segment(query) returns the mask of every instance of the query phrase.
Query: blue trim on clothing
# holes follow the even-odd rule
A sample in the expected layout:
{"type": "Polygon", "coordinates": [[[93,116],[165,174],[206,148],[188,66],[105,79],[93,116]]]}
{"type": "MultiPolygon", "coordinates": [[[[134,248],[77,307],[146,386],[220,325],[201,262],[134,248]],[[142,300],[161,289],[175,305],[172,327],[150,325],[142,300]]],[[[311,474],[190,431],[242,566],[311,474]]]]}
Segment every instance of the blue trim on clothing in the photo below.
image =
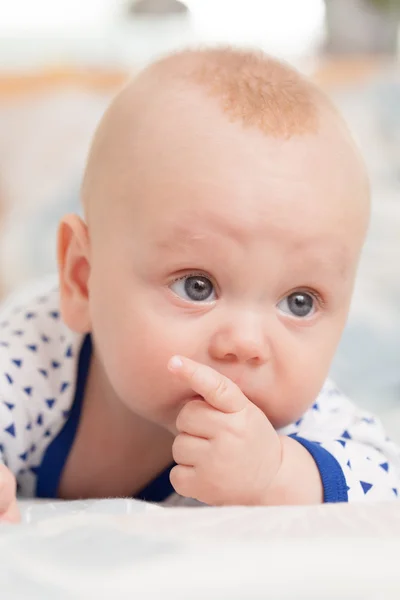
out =
{"type": "Polygon", "coordinates": [[[324,503],[329,503],[348,502],[348,487],[341,467],[337,460],[326,450],[319,444],[293,434],[289,436],[303,446],[312,456],[318,468],[323,485],[324,495],[324,503]]]}
{"type": "Polygon", "coordinates": [[[171,495],[175,491],[173,488],[169,478],[170,472],[175,465],[175,463],[173,463],[144,488],[142,491],[135,495],[135,499],[137,499],[149,502],[162,502],[171,495]]]}
{"type": "MultiPolygon", "coordinates": [[[[92,345],[91,336],[87,335],[84,339],[79,356],[75,395],[71,410],[68,419],[59,433],[49,445],[45,452],[37,474],[36,491],[36,496],[42,498],[56,498],[62,472],[73,444],[80,420],[86,384],[92,353],[92,345]]],[[[169,480],[169,474],[175,463],[173,463],[140,492],[133,497],[150,502],[160,502],[164,500],[174,492],[173,488],[169,480]]]]}
{"type": "Polygon", "coordinates": [[[60,432],[48,446],[44,455],[37,475],[36,496],[42,498],[56,498],[61,475],[70,451],[72,447],[76,433],[79,424],[87,377],[90,364],[92,349],[91,337],[87,334],[81,348],[79,357],[75,396],[69,417],[60,432]]]}

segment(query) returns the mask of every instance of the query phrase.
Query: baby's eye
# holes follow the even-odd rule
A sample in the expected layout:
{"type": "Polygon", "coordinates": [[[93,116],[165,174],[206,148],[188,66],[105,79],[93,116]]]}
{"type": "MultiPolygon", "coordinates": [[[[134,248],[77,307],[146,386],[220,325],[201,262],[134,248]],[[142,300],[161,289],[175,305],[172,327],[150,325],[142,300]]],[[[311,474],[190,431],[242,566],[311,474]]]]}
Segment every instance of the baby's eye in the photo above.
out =
{"type": "Polygon", "coordinates": [[[195,302],[210,302],[214,300],[216,296],[213,284],[207,277],[198,275],[189,275],[176,280],[170,287],[174,293],[183,298],[195,302]]]}
{"type": "Polygon", "coordinates": [[[315,313],[315,299],[312,294],[305,292],[294,292],[285,297],[278,303],[278,307],[283,313],[300,318],[310,317],[315,313]]]}

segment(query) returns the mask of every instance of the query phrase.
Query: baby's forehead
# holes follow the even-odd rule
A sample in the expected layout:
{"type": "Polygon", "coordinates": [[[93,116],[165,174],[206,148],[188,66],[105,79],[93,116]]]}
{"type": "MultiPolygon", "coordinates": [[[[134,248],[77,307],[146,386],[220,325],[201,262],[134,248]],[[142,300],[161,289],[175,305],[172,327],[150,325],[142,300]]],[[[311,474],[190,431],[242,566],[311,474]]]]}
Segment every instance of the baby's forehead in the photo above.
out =
{"type": "MultiPolygon", "coordinates": [[[[160,197],[161,182],[155,191],[156,182],[165,177],[164,188],[173,195],[171,182],[182,188],[186,183],[188,167],[194,166],[198,171],[197,180],[204,187],[207,177],[211,186],[220,186],[219,174],[207,155],[212,144],[212,155],[220,167],[226,156],[233,159],[225,162],[231,173],[232,180],[242,185],[244,178],[239,182],[241,153],[256,156],[260,147],[264,153],[271,139],[283,144],[296,139],[304,142],[308,136],[314,142],[325,122],[338,120],[334,110],[313,85],[292,69],[271,58],[256,53],[227,50],[208,50],[195,52],[183,52],[154,64],[126,87],[110,107],[98,129],[88,160],[82,195],[86,210],[90,204],[102,205],[101,198],[110,208],[110,198],[114,202],[124,189],[124,199],[128,197],[127,189],[131,191],[130,198],[134,204],[141,199],[141,191],[134,187],[142,185],[144,174],[149,189],[153,186],[155,196],[160,197]]],[[[297,156],[293,155],[292,164],[301,163],[304,143],[297,156]]],[[[343,134],[335,132],[336,122],[331,128],[337,140],[343,134]]],[[[328,149],[333,140],[327,140],[324,146],[328,149]]]]}
{"type": "MultiPolygon", "coordinates": [[[[157,265],[168,264],[194,263],[211,266],[218,270],[233,267],[245,260],[253,262],[255,257],[260,269],[268,268],[272,261],[284,258],[287,270],[297,269],[308,270],[315,276],[337,276],[344,277],[352,272],[357,255],[353,244],[338,232],[337,225],[326,225],[324,232],[317,227],[304,227],[304,222],[294,216],[293,221],[282,228],[279,217],[263,222],[258,219],[245,221],[232,215],[226,216],[217,211],[209,210],[199,210],[180,212],[180,219],[158,220],[157,227],[142,231],[145,254],[151,262],[156,261],[157,265]]],[[[150,217],[154,224],[155,217],[150,217]]]]}

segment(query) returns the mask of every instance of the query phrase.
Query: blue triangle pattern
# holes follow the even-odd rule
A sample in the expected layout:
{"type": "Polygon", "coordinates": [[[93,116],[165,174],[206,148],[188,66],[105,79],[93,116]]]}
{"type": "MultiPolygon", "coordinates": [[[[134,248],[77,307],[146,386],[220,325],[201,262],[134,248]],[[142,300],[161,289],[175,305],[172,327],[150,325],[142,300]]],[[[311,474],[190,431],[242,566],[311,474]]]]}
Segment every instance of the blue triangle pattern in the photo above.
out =
{"type": "Polygon", "coordinates": [[[19,458],[24,461],[26,461],[28,457],[28,453],[27,451],[19,455],[19,458]]]}
{"type": "Polygon", "coordinates": [[[346,463],[349,468],[350,470],[351,468],[351,464],[349,459],[347,463],[346,463]]]}
{"type": "Polygon", "coordinates": [[[30,421],[26,426],[26,430],[31,430],[32,428],[32,424],[30,421]]]}
{"type": "Polygon", "coordinates": [[[381,468],[387,472],[388,472],[389,468],[389,464],[388,462],[384,462],[379,465],[381,468]]]}
{"type": "Polygon", "coordinates": [[[60,387],[60,393],[63,393],[69,386],[70,385],[69,382],[63,382],[60,387]]]}
{"type": "Polygon", "coordinates": [[[32,312],[28,312],[27,314],[26,312],[25,318],[28,320],[32,319],[36,317],[36,313],[32,312]]]}
{"type": "Polygon", "coordinates": [[[367,482],[361,481],[360,482],[360,483],[363,489],[365,495],[366,494],[370,491],[369,490],[374,486],[372,484],[367,482]]]}
{"type": "Polygon", "coordinates": [[[38,466],[32,466],[30,467],[30,471],[35,475],[37,475],[40,469],[40,465],[36,465],[38,466]]]}
{"type": "Polygon", "coordinates": [[[11,376],[7,373],[5,373],[5,376],[9,384],[11,385],[13,384],[13,380],[11,376]]]}
{"type": "Polygon", "coordinates": [[[38,369],[38,370],[46,379],[48,376],[48,372],[44,369],[38,369]]]}
{"type": "Polygon", "coordinates": [[[59,311],[50,311],[49,314],[49,316],[56,320],[58,319],[60,315],[59,311]]]}
{"type": "Polygon", "coordinates": [[[33,352],[37,352],[37,346],[34,344],[29,344],[31,345],[27,345],[27,348],[33,352]]]}
{"type": "Polygon", "coordinates": [[[51,363],[52,368],[56,369],[60,367],[62,365],[57,361],[53,360],[51,363]]]}
{"type": "Polygon", "coordinates": [[[346,445],[346,441],[344,440],[338,439],[340,440],[335,440],[342,445],[344,448],[346,445]]]}
{"type": "Polygon", "coordinates": [[[46,403],[50,409],[53,407],[56,400],[53,398],[49,399],[46,399],[46,403]]]}
{"type": "Polygon", "coordinates": [[[395,496],[398,496],[398,492],[397,488],[392,488],[393,493],[394,491],[395,496]]]}
{"type": "Polygon", "coordinates": [[[341,437],[349,440],[353,439],[351,437],[351,436],[347,430],[346,430],[342,433],[341,437]]]}
{"type": "Polygon", "coordinates": [[[12,363],[16,365],[19,369],[21,367],[23,363],[22,359],[12,359],[12,363]]]}
{"type": "Polygon", "coordinates": [[[32,392],[32,387],[28,386],[28,387],[23,388],[23,391],[29,396],[31,396],[32,392]]]}
{"type": "Polygon", "coordinates": [[[44,334],[42,334],[41,339],[44,343],[48,343],[50,342],[50,338],[44,334]]]}
{"type": "Polygon", "coordinates": [[[36,421],[37,425],[39,425],[39,426],[43,424],[43,418],[42,414],[39,414],[36,421]]]}
{"type": "Polygon", "coordinates": [[[12,424],[3,430],[8,433],[13,437],[16,437],[16,432],[14,423],[12,423],[12,424]]]}
{"type": "Polygon", "coordinates": [[[72,346],[69,346],[66,351],[65,355],[67,358],[71,358],[73,357],[73,353],[72,346]]]}
{"type": "Polygon", "coordinates": [[[6,405],[9,410],[13,410],[15,408],[15,404],[14,404],[7,402],[4,401],[5,407],[6,405]]]}
{"type": "Polygon", "coordinates": [[[319,411],[319,406],[317,402],[312,405],[312,409],[316,411],[319,411]]]}
{"type": "Polygon", "coordinates": [[[33,444],[32,445],[30,448],[30,453],[32,453],[36,451],[36,446],[37,445],[33,444]]]}
{"type": "Polygon", "coordinates": [[[50,430],[46,430],[44,434],[44,437],[49,437],[51,436],[51,432],[50,430]]]}
{"type": "Polygon", "coordinates": [[[20,336],[22,336],[24,334],[23,330],[14,330],[13,333],[13,335],[20,336]]]}

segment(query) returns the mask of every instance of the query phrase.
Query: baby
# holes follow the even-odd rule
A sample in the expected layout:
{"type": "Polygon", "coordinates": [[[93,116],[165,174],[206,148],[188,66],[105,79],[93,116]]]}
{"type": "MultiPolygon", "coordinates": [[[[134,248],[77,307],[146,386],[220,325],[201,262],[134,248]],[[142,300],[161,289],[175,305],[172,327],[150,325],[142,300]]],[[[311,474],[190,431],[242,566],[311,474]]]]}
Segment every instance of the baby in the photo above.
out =
{"type": "Polygon", "coordinates": [[[347,317],[358,262],[369,221],[369,188],[364,166],[345,125],[326,97],[293,69],[262,54],[225,48],[181,52],[154,63],[123,89],[108,109],[94,138],[81,190],[86,220],[68,214],[60,224],[58,242],[59,285],[11,301],[2,309],[0,403],[0,513],[3,520],[18,521],[16,487],[20,495],[65,499],[130,496],[153,502],[258,505],[310,504],[396,498],[400,479],[399,451],[374,418],[354,407],[326,378],[347,317]]]}

